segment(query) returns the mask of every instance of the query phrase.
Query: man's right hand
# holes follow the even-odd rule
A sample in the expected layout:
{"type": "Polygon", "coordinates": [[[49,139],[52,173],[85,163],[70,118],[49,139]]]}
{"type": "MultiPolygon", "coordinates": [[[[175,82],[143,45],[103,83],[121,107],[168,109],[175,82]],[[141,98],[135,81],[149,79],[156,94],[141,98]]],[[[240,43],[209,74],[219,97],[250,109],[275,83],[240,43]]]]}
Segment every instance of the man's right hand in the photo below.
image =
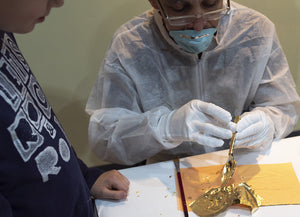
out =
{"type": "Polygon", "coordinates": [[[229,139],[232,137],[232,133],[236,131],[236,123],[231,122],[232,118],[231,114],[227,111],[218,106],[211,103],[204,102],[200,100],[193,100],[174,111],[169,114],[165,118],[166,123],[163,125],[167,128],[163,130],[165,139],[172,141],[191,141],[196,142],[200,144],[205,145],[212,147],[221,147],[224,143],[223,139],[229,139]]]}

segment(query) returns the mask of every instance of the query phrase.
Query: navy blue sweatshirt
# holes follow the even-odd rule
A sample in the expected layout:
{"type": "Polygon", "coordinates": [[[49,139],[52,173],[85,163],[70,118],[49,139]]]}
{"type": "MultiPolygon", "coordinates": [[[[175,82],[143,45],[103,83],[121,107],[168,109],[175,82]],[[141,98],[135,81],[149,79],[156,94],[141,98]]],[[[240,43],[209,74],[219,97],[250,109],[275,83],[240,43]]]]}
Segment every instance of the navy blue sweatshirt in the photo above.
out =
{"type": "Polygon", "coordinates": [[[88,168],[83,162],[78,159],[42,90],[21,53],[12,34],[0,30],[0,149],[0,217],[75,217],[93,217],[93,208],[89,190],[102,171],[88,168]]]}

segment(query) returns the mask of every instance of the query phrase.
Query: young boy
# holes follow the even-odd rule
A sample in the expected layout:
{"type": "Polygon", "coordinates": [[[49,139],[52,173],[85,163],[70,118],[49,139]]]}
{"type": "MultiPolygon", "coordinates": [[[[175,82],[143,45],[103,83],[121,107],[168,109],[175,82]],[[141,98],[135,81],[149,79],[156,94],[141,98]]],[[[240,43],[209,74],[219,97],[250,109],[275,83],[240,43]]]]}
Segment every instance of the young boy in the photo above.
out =
{"type": "Polygon", "coordinates": [[[105,172],[95,169],[88,168],[84,163],[77,158],[62,128],[37,81],[26,62],[16,43],[13,33],[27,33],[33,30],[35,24],[43,22],[53,7],[63,6],[64,0],[0,0],[0,135],[0,217],[18,217],[22,216],[39,217],[71,217],[75,216],[90,217],[94,216],[92,197],[98,198],[121,199],[126,198],[130,182],[116,170],[105,172]]]}

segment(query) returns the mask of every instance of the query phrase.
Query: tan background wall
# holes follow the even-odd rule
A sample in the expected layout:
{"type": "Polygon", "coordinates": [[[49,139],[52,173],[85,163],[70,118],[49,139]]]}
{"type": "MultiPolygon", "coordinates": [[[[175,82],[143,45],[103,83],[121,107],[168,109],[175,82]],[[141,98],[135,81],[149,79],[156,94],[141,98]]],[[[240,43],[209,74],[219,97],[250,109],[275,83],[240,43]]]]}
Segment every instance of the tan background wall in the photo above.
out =
{"type": "MultiPolygon", "coordinates": [[[[88,116],[84,112],[85,104],[89,94],[90,90],[93,85],[107,47],[109,45],[112,35],[118,26],[135,16],[150,8],[150,5],[147,0],[113,0],[109,1],[93,0],[65,0],[65,5],[61,8],[52,10],[51,15],[47,18],[45,23],[37,26],[34,32],[26,35],[16,35],[20,47],[42,87],[56,114],[60,120],[72,144],[80,157],[90,166],[106,163],[99,161],[90,150],[87,141],[88,116]]],[[[278,33],[281,43],[289,61],[291,70],[298,87],[298,93],[300,93],[300,1],[298,0],[277,1],[271,0],[238,0],[236,1],[262,12],[266,15],[276,24],[278,33]]],[[[300,130],[300,125],[295,128],[300,130]]]]}

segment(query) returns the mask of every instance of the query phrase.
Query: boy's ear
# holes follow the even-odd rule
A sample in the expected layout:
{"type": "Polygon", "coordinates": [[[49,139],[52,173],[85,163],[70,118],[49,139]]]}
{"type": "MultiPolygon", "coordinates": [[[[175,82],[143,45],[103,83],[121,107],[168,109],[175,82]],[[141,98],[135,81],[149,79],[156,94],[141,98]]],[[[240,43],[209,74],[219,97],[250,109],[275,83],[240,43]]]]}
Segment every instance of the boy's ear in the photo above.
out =
{"type": "Polygon", "coordinates": [[[149,0],[149,1],[153,8],[157,9],[158,11],[159,9],[158,5],[157,0],[149,0]]]}

